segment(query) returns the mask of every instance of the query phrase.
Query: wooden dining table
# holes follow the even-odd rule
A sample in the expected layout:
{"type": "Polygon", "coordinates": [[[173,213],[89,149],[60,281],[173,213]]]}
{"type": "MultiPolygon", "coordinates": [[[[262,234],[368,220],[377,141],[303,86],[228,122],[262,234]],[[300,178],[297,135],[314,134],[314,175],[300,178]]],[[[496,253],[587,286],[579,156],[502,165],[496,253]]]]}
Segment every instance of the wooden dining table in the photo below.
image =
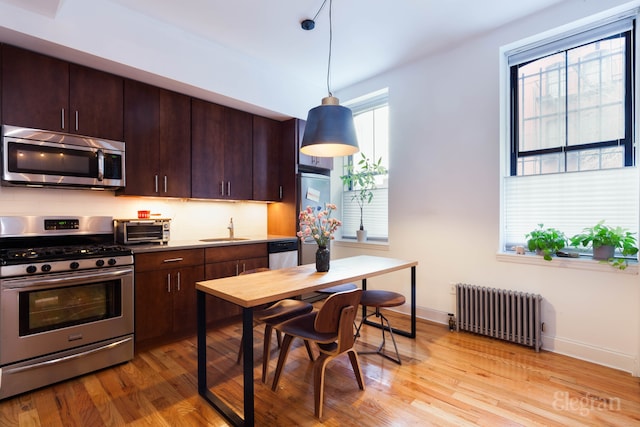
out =
{"type": "MultiPolygon", "coordinates": [[[[310,264],[250,274],[197,282],[197,315],[198,391],[200,395],[232,424],[238,426],[254,426],[254,369],[253,346],[253,309],[264,304],[272,303],[285,298],[293,298],[318,290],[338,285],[360,281],[364,290],[367,285],[366,279],[405,269],[410,269],[410,308],[411,312],[410,331],[393,329],[392,331],[415,339],[416,331],[416,267],[419,262],[383,257],[362,255],[332,260],[329,272],[317,272],[314,264],[310,264]],[[212,295],[242,307],[243,349],[243,417],[230,404],[212,392],[207,381],[207,348],[206,295],[212,295]]],[[[373,326],[381,327],[374,323],[369,323],[373,326]]]]}

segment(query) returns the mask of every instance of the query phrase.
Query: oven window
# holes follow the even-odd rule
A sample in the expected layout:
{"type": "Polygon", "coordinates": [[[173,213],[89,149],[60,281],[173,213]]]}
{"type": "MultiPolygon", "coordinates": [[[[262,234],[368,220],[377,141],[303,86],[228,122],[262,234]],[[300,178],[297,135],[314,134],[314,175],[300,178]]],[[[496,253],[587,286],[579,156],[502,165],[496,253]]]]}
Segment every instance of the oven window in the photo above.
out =
{"type": "Polygon", "coordinates": [[[103,282],[33,291],[27,291],[19,293],[19,335],[23,336],[121,316],[121,280],[103,282]]]}

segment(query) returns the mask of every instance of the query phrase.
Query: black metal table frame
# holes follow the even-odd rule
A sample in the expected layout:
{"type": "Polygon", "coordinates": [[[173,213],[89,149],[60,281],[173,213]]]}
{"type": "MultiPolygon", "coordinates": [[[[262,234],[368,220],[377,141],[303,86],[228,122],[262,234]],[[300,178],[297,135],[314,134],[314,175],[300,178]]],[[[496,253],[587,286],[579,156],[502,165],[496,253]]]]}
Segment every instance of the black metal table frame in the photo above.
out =
{"type": "MultiPolygon", "coordinates": [[[[206,323],[206,295],[204,291],[197,290],[197,338],[198,392],[207,402],[219,412],[234,426],[254,426],[254,379],[253,366],[254,362],[253,341],[253,308],[242,308],[242,320],[243,336],[242,340],[243,352],[243,392],[244,418],[239,415],[232,406],[209,390],[207,379],[207,359],[206,354],[207,350],[206,323]]],[[[416,266],[411,266],[411,331],[405,331],[392,328],[393,332],[414,339],[416,335],[416,266]]],[[[366,320],[365,324],[380,328],[380,325],[366,320]]],[[[366,279],[362,279],[362,288],[366,290],[366,279]]],[[[363,314],[365,309],[363,306],[363,314]]]]}

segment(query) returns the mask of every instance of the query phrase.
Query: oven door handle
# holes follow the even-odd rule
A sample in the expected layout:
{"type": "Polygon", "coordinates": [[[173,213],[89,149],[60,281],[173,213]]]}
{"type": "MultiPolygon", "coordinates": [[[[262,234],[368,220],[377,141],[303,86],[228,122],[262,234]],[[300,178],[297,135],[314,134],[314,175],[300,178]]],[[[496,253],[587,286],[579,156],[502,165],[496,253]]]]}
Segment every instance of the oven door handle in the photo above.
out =
{"type": "Polygon", "coordinates": [[[26,277],[6,280],[2,287],[4,289],[15,289],[28,290],[51,286],[57,284],[71,285],[78,284],[86,284],[86,280],[91,278],[91,282],[103,280],[112,280],[116,278],[133,274],[133,268],[130,267],[115,271],[102,271],[98,273],[93,272],[85,273],[79,273],[65,274],[64,277],[52,277],[48,276],[40,279],[34,279],[30,277],[26,277]]]}
{"type": "Polygon", "coordinates": [[[89,356],[93,354],[105,351],[127,343],[133,339],[130,336],[121,340],[96,348],[79,353],[73,354],[66,356],[29,365],[15,368],[2,368],[5,374],[14,374],[25,371],[42,368],[50,365],[54,365],[63,362],[67,362],[89,356]]]}

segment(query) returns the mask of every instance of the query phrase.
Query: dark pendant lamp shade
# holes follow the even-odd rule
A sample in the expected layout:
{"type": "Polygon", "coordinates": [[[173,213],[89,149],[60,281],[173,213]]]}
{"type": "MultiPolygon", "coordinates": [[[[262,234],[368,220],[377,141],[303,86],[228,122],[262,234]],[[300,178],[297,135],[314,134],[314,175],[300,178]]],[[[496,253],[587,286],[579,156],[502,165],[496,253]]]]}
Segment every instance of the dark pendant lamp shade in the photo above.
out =
{"type": "Polygon", "coordinates": [[[314,108],[309,111],[303,139],[300,150],[304,154],[319,157],[335,157],[351,155],[359,151],[352,113],[350,109],[340,105],[337,98],[330,96],[322,99],[322,105],[314,108]]]}

